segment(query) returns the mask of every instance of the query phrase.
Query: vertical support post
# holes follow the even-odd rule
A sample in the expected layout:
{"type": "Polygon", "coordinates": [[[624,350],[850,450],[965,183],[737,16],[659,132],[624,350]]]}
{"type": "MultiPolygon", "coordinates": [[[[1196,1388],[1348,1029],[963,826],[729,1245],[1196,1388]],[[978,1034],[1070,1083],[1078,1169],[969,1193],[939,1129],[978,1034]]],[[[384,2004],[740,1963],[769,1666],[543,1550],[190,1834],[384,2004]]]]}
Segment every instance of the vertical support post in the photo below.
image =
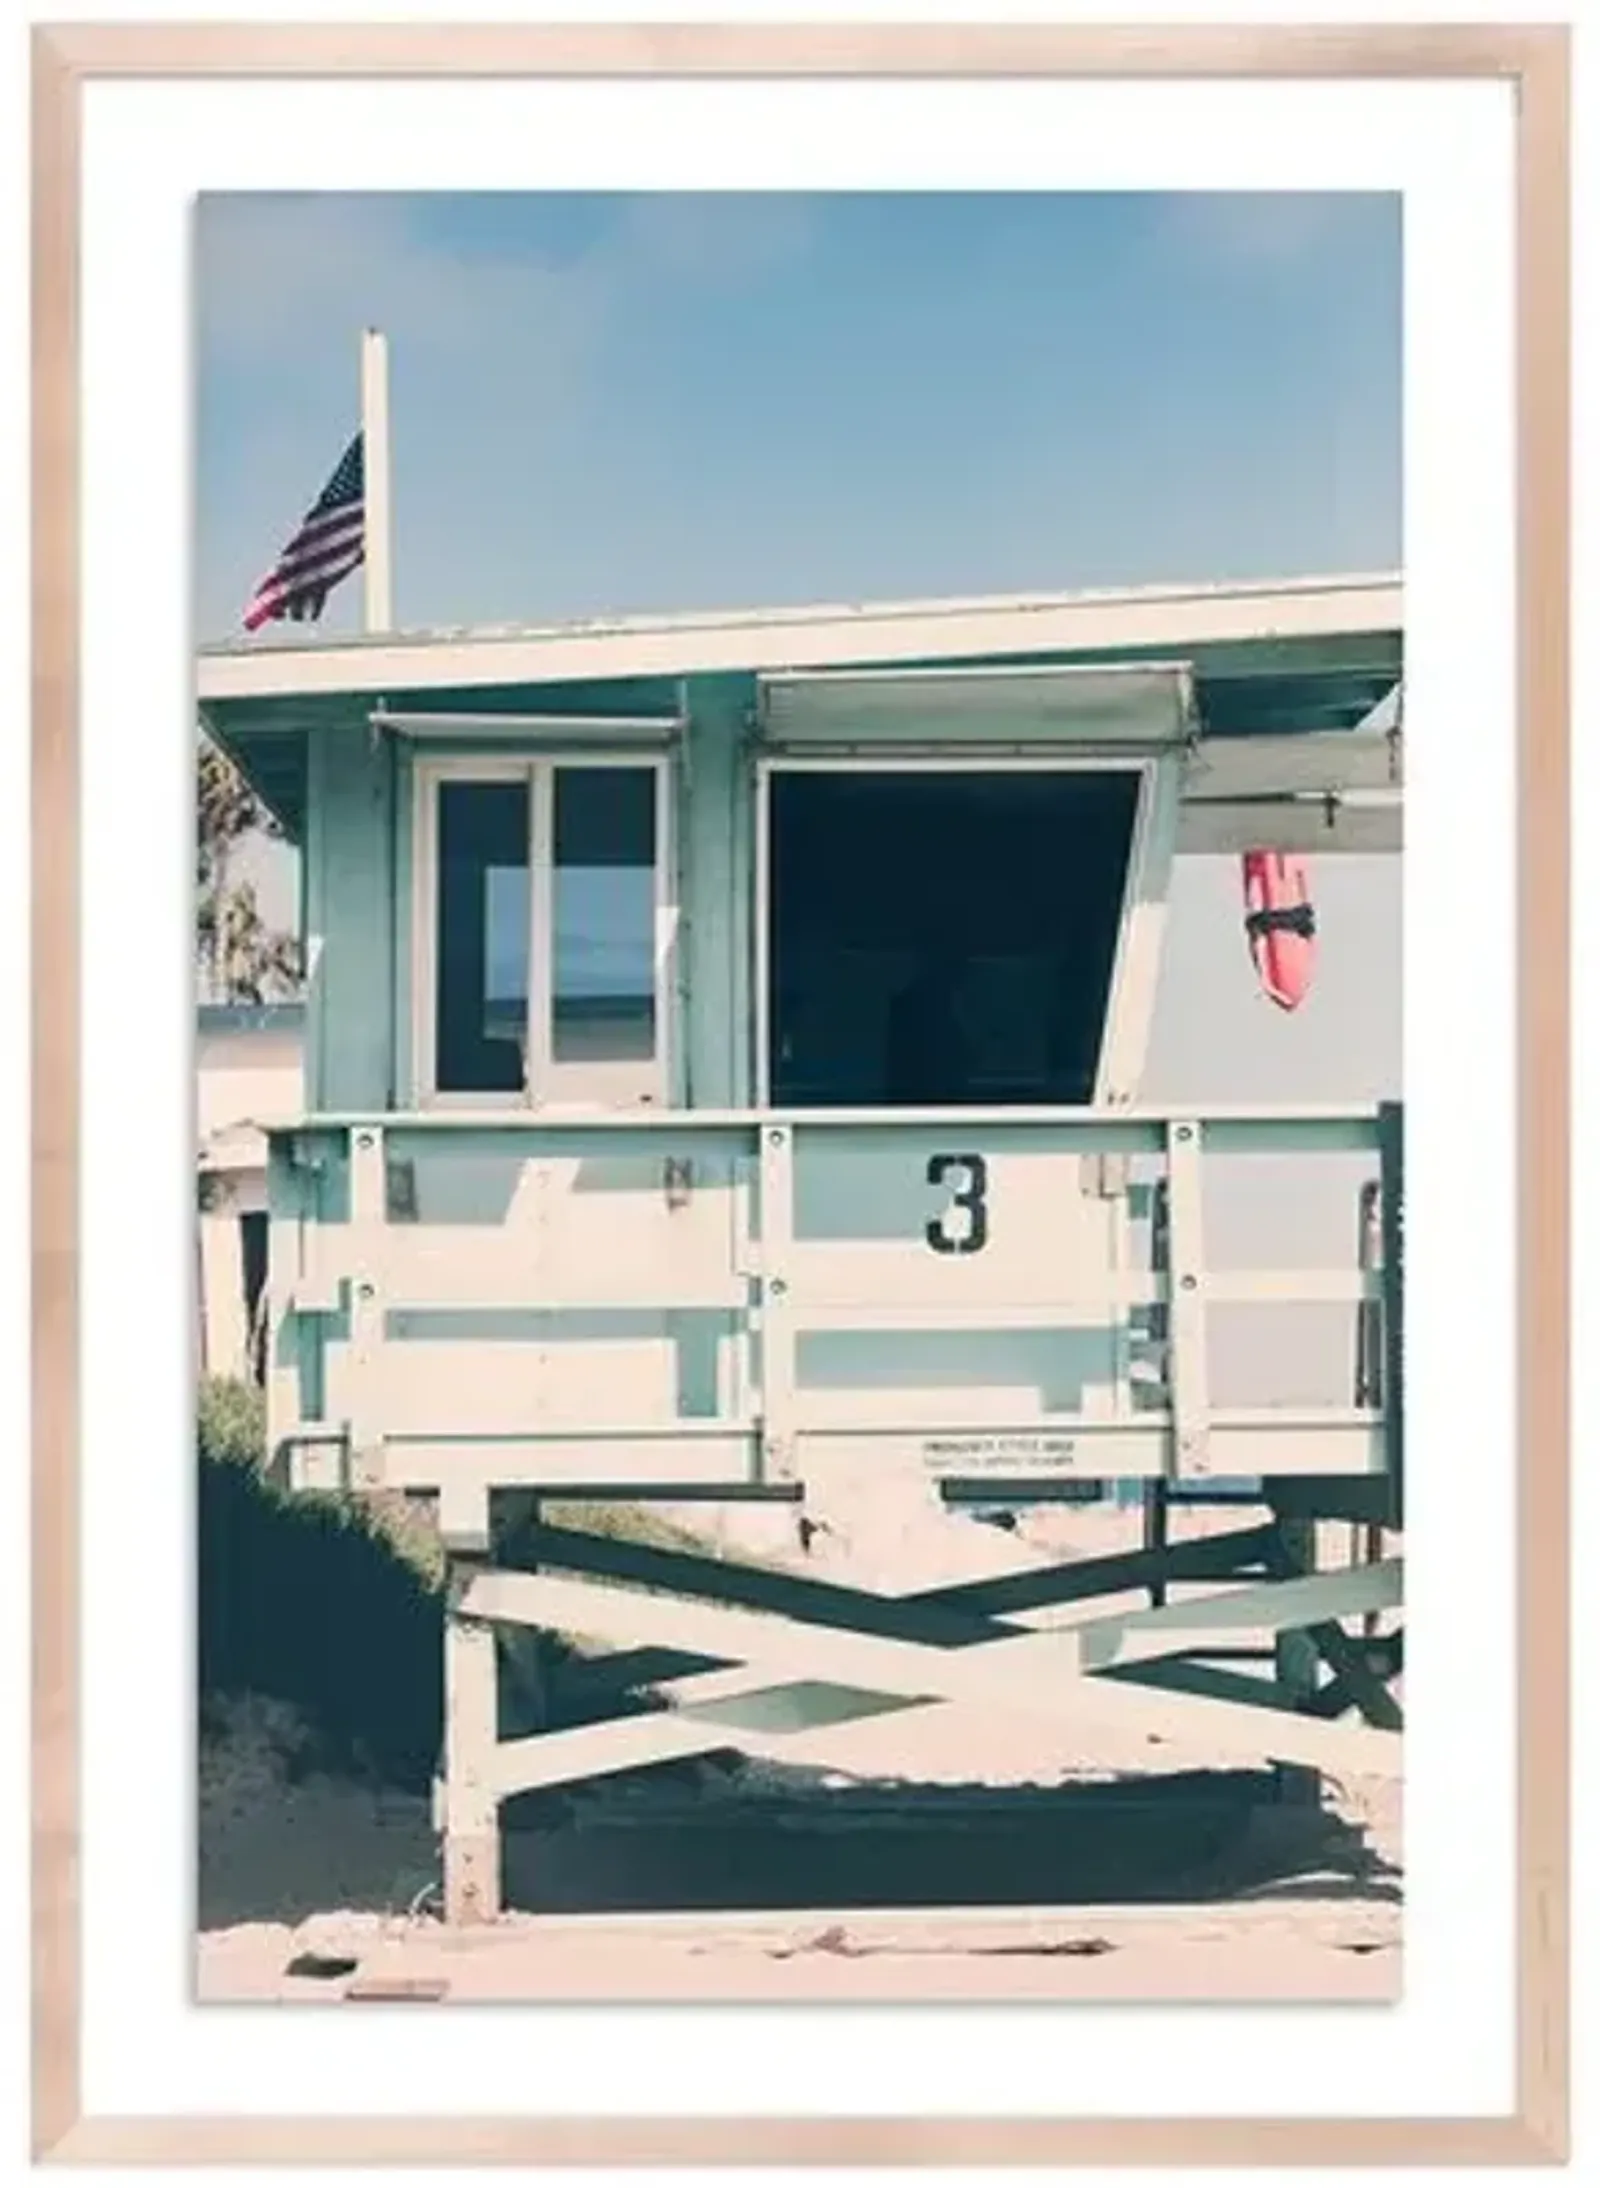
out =
{"type": "MultiPolygon", "coordinates": [[[[515,1624],[500,1628],[497,1639],[497,1673],[500,1699],[497,1737],[518,1738],[537,1734],[550,1729],[550,1708],[543,1629],[515,1624]]],[[[500,1493],[492,1541],[496,1553],[511,1544],[517,1570],[535,1574],[539,1569],[537,1558],[528,1553],[528,1544],[537,1540],[541,1504],[537,1492],[521,1491],[500,1493]]]]}
{"type": "Polygon", "coordinates": [[[291,1335],[296,1331],[294,1297],[301,1276],[302,1178],[293,1160],[290,1141],[276,1132],[268,1136],[267,1174],[268,1222],[267,1308],[265,1366],[268,1464],[274,1463],[281,1440],[303,1417],[298,1347],[291,1348],[291,1335]]]}
{"type": "Polygon", "coordinates": [[[443,1791],[443,1837],[445,1918],[451,1926],[492,1922],[501,1910],[501,1859],[498,1807],[491,1768],[498,1737],[498,1686],[494,1627],[487,1621],[463,1616],[457,1607],[467,1584],[482,1567],[478,1560],[451,1559],[445,1628],[445,1779],[443,1791]]]}
{"type": "MultiPolygon", "coordinates": [[[[1357,1407],[1375,1407],[1382,1404],[1382,1318],[1381,1299],[1363,1296],[1357,1310],[1356,1355],[1353,1397],[1357,1407]]],[[[1362,1185],[1358,1203],[1358,1266],[1363,1277],[1375,1277],[1382,1271],[1382,1250],[1381,1187],[1373,1180],[1362,1185]]]]}
{"type": "Polygon", "coordinates": [[[458,1471],[453,1474],[447,1473],[440,1484],[437,1515],[440,1538],[447,1549],[472,1554],[487,1553],[491,1540],[488,1486],[482,1473],[458,1471]]]}
{"type": "Polygon", "coordinates": [[[383,1291],[383,1238],[386,1216],[386,1162],[383,1131],[374,1125],[354,1128],[349,1135],[349,1206],[353,1259],[350,1289],[346,1400],[346,1430],[352,1487],[378,1487],[383,1479],[382,1379],[385,1305],[383,1291]]]}
{"type": "Polygon", "coordinates": [[[1173,1430],[1172,1475],[1179,1479],[1207,1476],[1210,1471],[1207,1339],[1204,1294],[1203,1209],[1200,1124],[1191,1118],[1170,1121],[1167,1128],[1167,1253],[1170,1283],[1168,1376],[1173,1430]]]}
{"type": "MultiPolygon", "coordinates": [[[[1143,1511],[1142,1545],[1147,1553],[1166,1552],[1169,1534],[1169,1483],[1164,1480],[1146,1480],[1142,1485],[1143,1511]]],[[[1169,1198],[1166,1178],[1156,1181],[1151,1189],[1150,1262],[1152,1273],[1171,1276],[1169,1198]]],[[[1168,1304],[1159,1304],[1147,1310],[1147,1328],[1161,1366],[1161,1380],[1167,1388],[1167,1401],[1170,1406],[1170,1365],[1171,1313],[1168,1304]]],[[[1160,1576],[1152,1580],[1149,1593],[1152,1608],[1164,1607],[1169,1595],[1165,1578],[1160,1576]]]]}
{"type": "MultiPolygon", "coordinates": [[[[1315,1693],[1319,1682],[1319,1660],[1316,1649],[1305,1633],[1292,1629],[1282,1629],[1274,1637],[1275,1680],[1284,1697],[1299,1705],[1310,1700],[1315,1693]]],[[[1279,1520],[1278,1531],[1289,1576],[1314,1574],[1317,1563],[1317,1541],[1315,1520],[1279,1520]]]]}
{"type": "MultiPolygon", "coordinates": [[[[1143,1485],[1143,1548],[1147,1554],[1158,1554],[1164,1559],[1168,1548],[1169,1528],[1169,1484],[1163,1480],[1147,1480],[1143,1485]]],[[[1148,1591],[1152,1608],[1161,1608],[1167,1603],[1168,1590],[1164,1568],[1151,1577],[1148,1591]]]]}
{"type": "MultiPolygon", "coordinates": [[[[1383,1305],[1381,1297],[1363,1297],[1358,1306],[1354,1401],[1358,1407],[1377,1408],[1384,1404],[1382,1361],[1383,1343],[1383,1305]]],[[[1380,1278],[1383,1265],[1382,1220],[1383,1193],[1380,1182],[1370,1180],[1362,1186],[1358,1206],[1358,1263],[1364,1279],[1380,1278]]],[[[1349,1523],[1349,1559],[1352,1566],[1373,1562],[1382,1555],[1381,1531],[1360,1520],[1349,1523]]],[[[1364,1638],[1374,1638],[1380,1629],[1377,1612],[1362,1613],[1361,1627],[1364,1638]]]]}
{"type": "Polygon", "coordinates": [[[749,1286],[743,1311],[739,1314],[728,1340],[727,1394],[722,1403],[726,1415],[754,1422],[757,1432],[751,1441],[748,1480],[755,1485],[762,1479],[757,1366],[761,1336],[761,1296],[762,1246],[757,1236],[761,1170],[761,1127],[740,1144],[732,1162],[732,1252],[735,1274],[749,1286]]]}
{"type": "Polygon", "coordinates": [[[773,1480],[793,1472],[794,1459],[793,1428],[796,1341],[788,1295],[790,1249],[793,1235],[793,1130],[788,1124],[769,1122],[762,1125],[759,1165],[760,1206],[761,1406],[762,1410],[761,1479],[773,1480]]]}
{"type": "Polygon", "coordinates": [[[202,1323],[204,1337],[203,1368],[209,1374],[243,1378],[249,1373],[249,1327],[245,1297],[244,1262],[240,1216],[233,1187],[225,1174],[209,1173],[201,1177],[199,1226],[202,1323]]]}
{"type": "Polygon", "coordinates": [[[387,342],[383,334],[372,329],[364,329],[361,350],[361,394],[364,527],[365,628],[370,634],[392,629],[391,516],[387,342]]]}
{"type": "Polygon", "coordinates": [[[1382,1259],[1382,1394],[1388,1486],[1388,1517],[1394,1529],[1404,1527],[1404,1213],[1403,1110],[1399,1103],[1385,1103],[1380,1108],[1378,1126],[1382,1259]]]}

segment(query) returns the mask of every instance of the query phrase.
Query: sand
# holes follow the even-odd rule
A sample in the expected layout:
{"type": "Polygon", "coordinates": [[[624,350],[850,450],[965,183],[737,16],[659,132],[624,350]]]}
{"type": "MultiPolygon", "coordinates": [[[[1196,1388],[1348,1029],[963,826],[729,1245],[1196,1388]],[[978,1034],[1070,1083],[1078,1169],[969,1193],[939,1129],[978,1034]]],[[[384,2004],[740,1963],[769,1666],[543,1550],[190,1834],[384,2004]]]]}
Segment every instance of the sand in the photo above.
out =
{"type": "MultiPolygon", "coordinates": [[[[309,1732],[277,1704],[236,1697],[202,1755],[197,1993],[202,2001],[352,2002],[391,1989],[413,1999],[1220,1999],[1384,2001],[1400,1986],[1400,1784],[1389,1777],[1337,1783],[1274,1770],[1266,1753],[1224,1770],[1193,1741],[1097,1731],[1080,1753],[1030,1720],[933,1707],[835,1729],[825,1767],[787,1767],[726,1754],[519,1799],[504,1810],[505,1917],[487,1929],[449,1931],[438,1918],[439,1855],[426,1799],[316,1771],[309,1732]]],[[[1097,1555],[1127,1534],[1128,1515],[1073,1511],[1016,1536],[977,1526],[840,1527],[810,1569],[853,1580],[894,1559],[904,1588],[1073,1552],[1097,1555]]],[[[1250,1514],[1185,1514],[1183,1529],[1248,1524],[1250,1514]]]]}

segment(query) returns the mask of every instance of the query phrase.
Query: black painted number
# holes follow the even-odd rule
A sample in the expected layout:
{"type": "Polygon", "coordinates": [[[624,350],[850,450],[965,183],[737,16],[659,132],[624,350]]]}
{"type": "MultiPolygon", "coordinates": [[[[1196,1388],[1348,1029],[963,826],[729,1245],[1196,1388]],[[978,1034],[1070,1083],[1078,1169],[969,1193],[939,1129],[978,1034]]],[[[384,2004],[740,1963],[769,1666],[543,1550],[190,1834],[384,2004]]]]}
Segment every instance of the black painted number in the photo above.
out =
{"type": "Polygon", "coordinates": [[[927,1178],[931,1185],[948,1187],[951,1197],[939,1216],[927,1225],[925,1234],[929,1247],[940,1254],[969,1254],[981,1251],[987,1241],[988,1225],[986,1198],[987,1177],[985,1159],[978,1154],[934,1155],[928,1163],[927,1178]],[[961,1174],[952,1185],[952,1173],[961,1174]]]}

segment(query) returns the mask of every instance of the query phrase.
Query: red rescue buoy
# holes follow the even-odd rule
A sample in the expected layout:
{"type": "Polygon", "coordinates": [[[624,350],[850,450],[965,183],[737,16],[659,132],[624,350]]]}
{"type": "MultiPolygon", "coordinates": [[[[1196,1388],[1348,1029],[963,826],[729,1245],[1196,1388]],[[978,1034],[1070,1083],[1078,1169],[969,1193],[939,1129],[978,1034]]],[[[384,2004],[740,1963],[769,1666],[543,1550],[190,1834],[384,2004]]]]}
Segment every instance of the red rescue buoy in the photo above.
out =
{"type": "Polygon", "coordinates": [[[1245,908],[1245,927],[1253,961],[1264,993],[1281,1008],[1290,1012],[1299,1006],[1311,987],[1315,956],[1315,926],[1306,861],[1293,854],[1256,850],[1244,853],[1241,861],[1245,908]]]}

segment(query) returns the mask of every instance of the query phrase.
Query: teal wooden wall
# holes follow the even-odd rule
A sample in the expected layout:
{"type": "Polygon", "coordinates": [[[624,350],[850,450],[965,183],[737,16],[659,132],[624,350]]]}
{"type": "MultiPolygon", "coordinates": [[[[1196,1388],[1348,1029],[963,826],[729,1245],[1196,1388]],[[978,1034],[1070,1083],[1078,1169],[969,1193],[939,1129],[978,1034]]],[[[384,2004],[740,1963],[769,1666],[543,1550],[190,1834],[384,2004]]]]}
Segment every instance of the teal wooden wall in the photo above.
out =
{"type": "Polygon", "coordinates": [[[740,1107],[752,1099],[750,975],[754,799],[744,723],[754,690],[742,678],[705,679],[691,689],[692,722],[679,779],[680,900],[685,927],[679,951],[683,972],[683,1050],[687,1074],[681,1089],[688,1107],[740,1107]]]}
{"type": "Polygon", "coordinates": [[[389,740],[374,740],[363,721],[325,730],[311,740],[306,852],[309,979],[307,1025],[307,1103],[312,1110],[377,1110],[391,1107],[395,1077],[393,993],[396,932],[396,760],[389,740]]]}

